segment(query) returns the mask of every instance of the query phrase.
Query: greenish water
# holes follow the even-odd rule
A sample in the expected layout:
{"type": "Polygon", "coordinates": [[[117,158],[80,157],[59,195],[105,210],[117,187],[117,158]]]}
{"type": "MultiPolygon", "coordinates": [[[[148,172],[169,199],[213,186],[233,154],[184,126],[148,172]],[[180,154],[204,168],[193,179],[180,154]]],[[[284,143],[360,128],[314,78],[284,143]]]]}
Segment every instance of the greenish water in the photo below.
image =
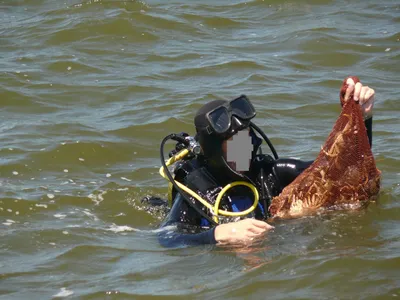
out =
{"type": "Polygon", "coordinates": [[[139,299],[162,298],[235,299],[384,299],[400,297],[400,166],[399,151],[400,5],[398,1],[197,1],[93,1],[7,0],[0,3],[0,299],[139,299]],[[378,167],[382,172],[382,187],[379,200],[363,211],[350,213],[339,212],[278,223],[261,246],[238,251],[210,246],[182,249],[164,249],[158,243],[155,230],[163,217],[162,211],[151,211],[139,202],[147,194],[165,197],[167,184],[158,174],[160,140],[169,133],[184,131],[193,134],[192,121],[195,111],[205,102],[218,98],[230,99],[244,93],[252,100],[258,111],[256,122],[270,137],[280,155],[314,159],[340,112],[338,93],[342,80],[349,74],[359,75],[363,82],[376,90],[373,149],[378,167]]]}

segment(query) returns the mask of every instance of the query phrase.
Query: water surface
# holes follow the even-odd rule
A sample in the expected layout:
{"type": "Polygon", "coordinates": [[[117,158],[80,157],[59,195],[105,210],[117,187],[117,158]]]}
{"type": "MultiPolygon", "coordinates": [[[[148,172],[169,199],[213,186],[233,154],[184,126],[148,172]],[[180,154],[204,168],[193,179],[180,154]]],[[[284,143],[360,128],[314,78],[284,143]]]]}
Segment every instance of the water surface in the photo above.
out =
{"type": "Polygon", "coordinates": [[[399,80],[400,6],[398,1],[227,1],[98,1],[2,0],[0,4],[0,239],[0,299],[146,299],[150,298],[247,299],[384,299],[400,296],[400,239],[399,80]],[[163,211],[151,211],[139,201],[146,195],[166,196],[167,182],[158,175],[160,142],[168,133],[185,131],[191,134],[194,113],[205,102],[219,98],[230,99],[246,93],[258,111],[255,122],[268,134],[281,156],[314,159],[340,112],[338,93],[342,80],[349,75],[359,75],[363,83],[376,89],[373,148],[378,167],[382,172],[382,188],[378,202],[359,212],[339,212],[277,223],[262,245],[250,249],[234,250],[209,246],[167,250],[158,244],[156,229],[163,216],[163,211]]]}

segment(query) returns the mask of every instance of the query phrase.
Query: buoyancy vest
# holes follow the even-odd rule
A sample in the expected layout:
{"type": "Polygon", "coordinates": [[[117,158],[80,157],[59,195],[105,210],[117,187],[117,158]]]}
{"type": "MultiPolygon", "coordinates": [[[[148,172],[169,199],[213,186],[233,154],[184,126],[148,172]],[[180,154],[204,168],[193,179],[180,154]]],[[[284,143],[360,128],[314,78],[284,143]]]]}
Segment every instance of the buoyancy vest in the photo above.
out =
{"type": "MultiPolygon", "coordinates": [[[[214,177],[210,173],[205,166],[195,159],[184,162],[176,167],[175,172],[175,179],[181,182],[190,189],[199,195],[210,204],[214,204],[217,196],[222,189],[222,186],[218,184],[214,177]]],[[[231,189],[223,198],[221,202],[220,209],[222,209],[234,212],[239,212],[247,209],[254,203],[253,195],[247,187],[238,186],[231,189]]],[[[262,202],[260,201],[257,208],[251,213],[243,217],[254,217],[258,219],[264,219],[266,216],[266,208],[264,208],[262,202]]],[[[206,213],[212,217],[211,212],[198,201],[189,195],[191,201],[206,213]]],[[[220,223],[224,223],[238,219],[234,217],[220,217],[220,223]]],[[[208,226],[210,225],[209,221],[202,217],[201,226],[208,226]]],[[[169,198],[174,199],[177,191],[171,189],[169,198]]]]}

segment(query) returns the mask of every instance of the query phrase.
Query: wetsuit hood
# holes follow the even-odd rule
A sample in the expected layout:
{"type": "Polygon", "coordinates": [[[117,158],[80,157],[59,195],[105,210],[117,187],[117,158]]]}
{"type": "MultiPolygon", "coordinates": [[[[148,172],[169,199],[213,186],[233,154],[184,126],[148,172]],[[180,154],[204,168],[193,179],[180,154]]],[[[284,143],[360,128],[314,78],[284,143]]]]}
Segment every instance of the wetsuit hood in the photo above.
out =
{"type": "MultiPolygon", "coordinates": [[[[230,182],[242,180],[247,181],[251,181],[245,174],[239,173],[232,169],[224,158],[222,146],[224,140],[228,139],[240,130],[242,130],[250,126],[250,121],[244,121],[232,116],[232,124],[229,135],[224,135],[223,137],[213,132],[210,133],[202,129],[207,128],[207,121],[206,114],[210,111],[217,107],[229,102],[222,100],[216,100],[208,103],[199,109],[195,116],[194,121],[197,133],[196,138],[199,142],[202,149],[203,160],[210,172],[222,185],[230,182]]],[[[253,157],[261,143],[261,139],[257,137],[252,129],[250,128],[250,133],[252,137],[254,150],[253,151],[253,157]]]]}

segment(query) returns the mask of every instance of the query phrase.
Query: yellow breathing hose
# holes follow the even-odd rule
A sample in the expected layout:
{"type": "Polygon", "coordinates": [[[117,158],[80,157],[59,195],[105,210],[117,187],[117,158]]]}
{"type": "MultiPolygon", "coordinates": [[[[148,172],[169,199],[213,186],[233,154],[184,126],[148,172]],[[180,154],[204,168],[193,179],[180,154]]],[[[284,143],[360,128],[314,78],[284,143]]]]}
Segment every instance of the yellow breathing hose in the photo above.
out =
{"type": "MultiPolygon", "coordinates": [[[[244,216],[250,213],[257,207],[259,200],[259,194],[255,186],[247,182],[243,181],[237,181],[226,185],[219,193],[216,200],[214,207],[196,193],[181,183],[177,181],[175,181],[179,188],[180,188],[200,202],[209,209],[213,216],[213,220],[217,223],[219,223],[218,215],[236,217],[244,216]],[[229,189],[239,185],[247,186],[253,192],[254,196],[254,201],[251,207],[241,212],[231,212],[219,209],[220,203],[224,195],[229,189]]],[[[189,149],[184,149],[166,161],[166,165],[167,167],[185,157],[189,153],[189,149]]],[[[165,173],[164,167],[162,165],[159,170],[160,175],[167,180],[169,180],[165,173]]]]}

